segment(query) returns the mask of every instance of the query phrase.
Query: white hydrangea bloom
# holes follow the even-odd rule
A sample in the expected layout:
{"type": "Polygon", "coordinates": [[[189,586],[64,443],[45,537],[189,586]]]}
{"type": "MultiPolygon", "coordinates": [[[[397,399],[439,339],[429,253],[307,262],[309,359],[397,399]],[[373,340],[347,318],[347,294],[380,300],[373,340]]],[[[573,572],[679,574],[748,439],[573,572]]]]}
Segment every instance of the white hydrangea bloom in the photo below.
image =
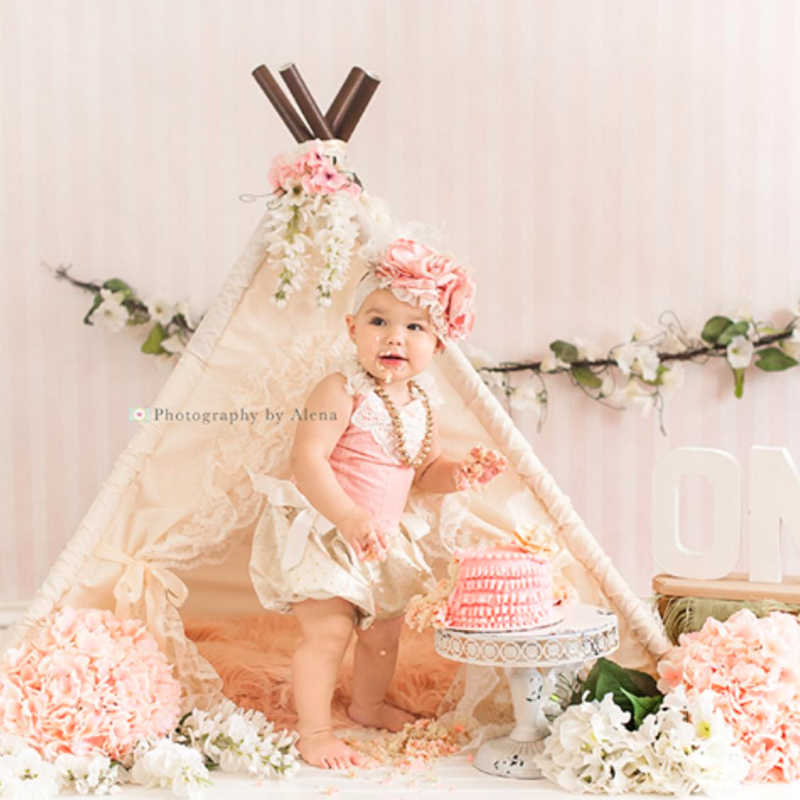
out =
{"type": "Polygon", "coordinates": [[[55,760],[55,766],[61,785],[67,788],[72,788],[79,794],[84,795],[91,794],[100,795],[115,794],[121,791],[122,776],[118,765],[113,765],[107,756],[81,757],[70,754],[62,754],[55,760]]]}
{"type": "Polygon", "coordinates": [[[45,762],[36,750],[25,745],[21,747],[14,747],[13,751],[0,756],[0,798],[11,800],[49,800],[57,795],[60,789],[56,768],[51,764],[45,762]]]}
{"type": "Polygon", "coordinates": [[[272,724],[259,711],[243,711],[233,703],[225,702],[212,712],[196,710],[182,723],[179,738],[202,752],[225,771],[245,773],[273,778],[289,778],[299,769],[298,754],[294,745],[298,736],[284,731],[276,733],[272,724]]]}
{"type": "Polygon", "coordinates": [[[659,712],[648,716],[636,732],[625,729],[630,716],[614,704],[612,695],[606,695],[602,702],[593,701],[570,707],[554,722],[543,751],[536,760],[544,775],[569,791],[595,794],[632,792],[681,795],[699,791],[709,794],[729,790],[745,778],[748,771],[747,761],[734,743],[733,732],[713,706],[713,698],[710,693],[688,702],[684,692],[676,691],[665,697],[659,712]]]}
{"type": "Polygon", "coordinates": [[[204,787],[211,785],[208,772],[201,754],[198,750],[165,739],[159,741],[149,749],[137,756],[129,774],[133,782],[148,787],[169,788],[176,796],[194,798],[199,796],[204,787]]]}

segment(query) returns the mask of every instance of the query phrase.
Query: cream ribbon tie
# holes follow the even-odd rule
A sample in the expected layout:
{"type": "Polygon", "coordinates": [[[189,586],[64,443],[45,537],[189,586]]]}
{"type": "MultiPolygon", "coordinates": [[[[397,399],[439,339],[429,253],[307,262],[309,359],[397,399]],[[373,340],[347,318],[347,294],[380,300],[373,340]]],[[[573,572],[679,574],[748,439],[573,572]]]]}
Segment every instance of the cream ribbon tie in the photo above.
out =
{"type": "Polygon", "coordinates": [[[281,557],[281,567],[286,571],[298,565],[303,558],[308,540],[312,530],[322,535],[333,529],[335,525],[316,510],[294,484],[289,481],[262,474],[249,473],[254,489],[266,495],[268,503],[273,506],[296,508],[298,512],[291,525],[287,546],[281,557]]]}
{"type": "Polygon", "coordinates": [[[144,559],[135,559],[128,554],[104,542],[96,552],[96,557],[124,565],[125,569],[114,587],[114,595],[118,603],[119,614],[127,615],[132,607],[144,597],[147,619],[158,623],[158,617],[166,611],[165,600],[177,609],[188,599],[188,588],[174,573],[152,561],[144,559]]]}

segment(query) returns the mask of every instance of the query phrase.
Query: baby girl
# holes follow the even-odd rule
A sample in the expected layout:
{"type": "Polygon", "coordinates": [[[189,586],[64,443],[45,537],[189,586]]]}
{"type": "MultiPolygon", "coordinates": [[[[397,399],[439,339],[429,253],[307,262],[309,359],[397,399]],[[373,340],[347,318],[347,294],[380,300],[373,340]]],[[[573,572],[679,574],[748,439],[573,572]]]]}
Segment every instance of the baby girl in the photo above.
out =
{"type": "Polygon", "coordinates": [[[466,271],[449,259],[411,240],[398,239],[378,256],[358,285],[352,313],[344,320],[357,354],[352,368],[330,374],[316,385],[304,405],[309,413],[298,424],[290,459],[294,482],[274,480],[265,488],[269,499],[254,538],[251,574],[262,605],[273,610],[294,612],[299,622],[303,638],[293,657],[293,695],[298,716],[299,752],[308,763],[325,768],[345,768],[363,763],[359,755],[332,734],[331,702],[341,662],[355,629],[357,635],[352,696],[348,714],[358,724],[397,731],[415,717],[386,702],[386,693],[395,669],[404,610],[411,597],[429,590],[433,576],[411,532],[413,520],[404,511],[411,486],[434,493],[454,492],[486,483],[507,468],[504,458],[479,446],[460,462],[442,453],[431,395],[422,387],[432,379],[424,371],[447,341],[465,337],[472,329],[474,284],[466,271]]]}

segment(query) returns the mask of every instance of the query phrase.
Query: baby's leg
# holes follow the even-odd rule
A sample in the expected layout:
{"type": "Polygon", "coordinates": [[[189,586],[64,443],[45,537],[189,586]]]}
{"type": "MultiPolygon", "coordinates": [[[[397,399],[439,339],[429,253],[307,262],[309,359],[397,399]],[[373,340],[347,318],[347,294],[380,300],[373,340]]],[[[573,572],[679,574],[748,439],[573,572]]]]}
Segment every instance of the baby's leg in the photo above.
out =
{"type": "Polygon", "coordinates": [[[294,653],[292,679],[294,699],[298,717],[298,732],[300,736],[297,747],[303,758],[309,763],[317,767],[342,769],[363,763],[363,759],[355,751],[333,736],[331,718],[331,701],[342,660],[352,635],[354,620],[354,607],[344,599],[333,598],[326,600],[308,600],[292,605],[304,638],[294,653]]]}
{"type": "Polygon", "coordinates": [[[355,653],[352,701],[348,709],[349,716],[355,721],[366,726],[383,728],[392,731],[400,731],[406,723],[416,720],[413,715],[386,703],[386,693],[394,674],[398,653],[398,645],[404,618],[400,617],[376,621],[366,630],[356,628],[358,638],[355,653]]]}

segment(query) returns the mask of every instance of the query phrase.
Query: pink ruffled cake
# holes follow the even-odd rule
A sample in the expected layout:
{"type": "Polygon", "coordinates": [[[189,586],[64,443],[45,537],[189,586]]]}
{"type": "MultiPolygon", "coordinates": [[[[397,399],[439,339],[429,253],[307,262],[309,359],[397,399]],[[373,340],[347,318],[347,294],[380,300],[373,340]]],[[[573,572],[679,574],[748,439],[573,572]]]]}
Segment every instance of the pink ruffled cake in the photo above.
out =
{"type": "Polygon", "coordinates": [[[551,561],[545,556],[533,554],[516,545],[487,549],[462,550],[456,553],[455,557],[458,568],[455,587],[447,603],[444,616],[446,627],[467,630],[517,630],[542,626],[554,621],[553,571],[551,561]]]}

